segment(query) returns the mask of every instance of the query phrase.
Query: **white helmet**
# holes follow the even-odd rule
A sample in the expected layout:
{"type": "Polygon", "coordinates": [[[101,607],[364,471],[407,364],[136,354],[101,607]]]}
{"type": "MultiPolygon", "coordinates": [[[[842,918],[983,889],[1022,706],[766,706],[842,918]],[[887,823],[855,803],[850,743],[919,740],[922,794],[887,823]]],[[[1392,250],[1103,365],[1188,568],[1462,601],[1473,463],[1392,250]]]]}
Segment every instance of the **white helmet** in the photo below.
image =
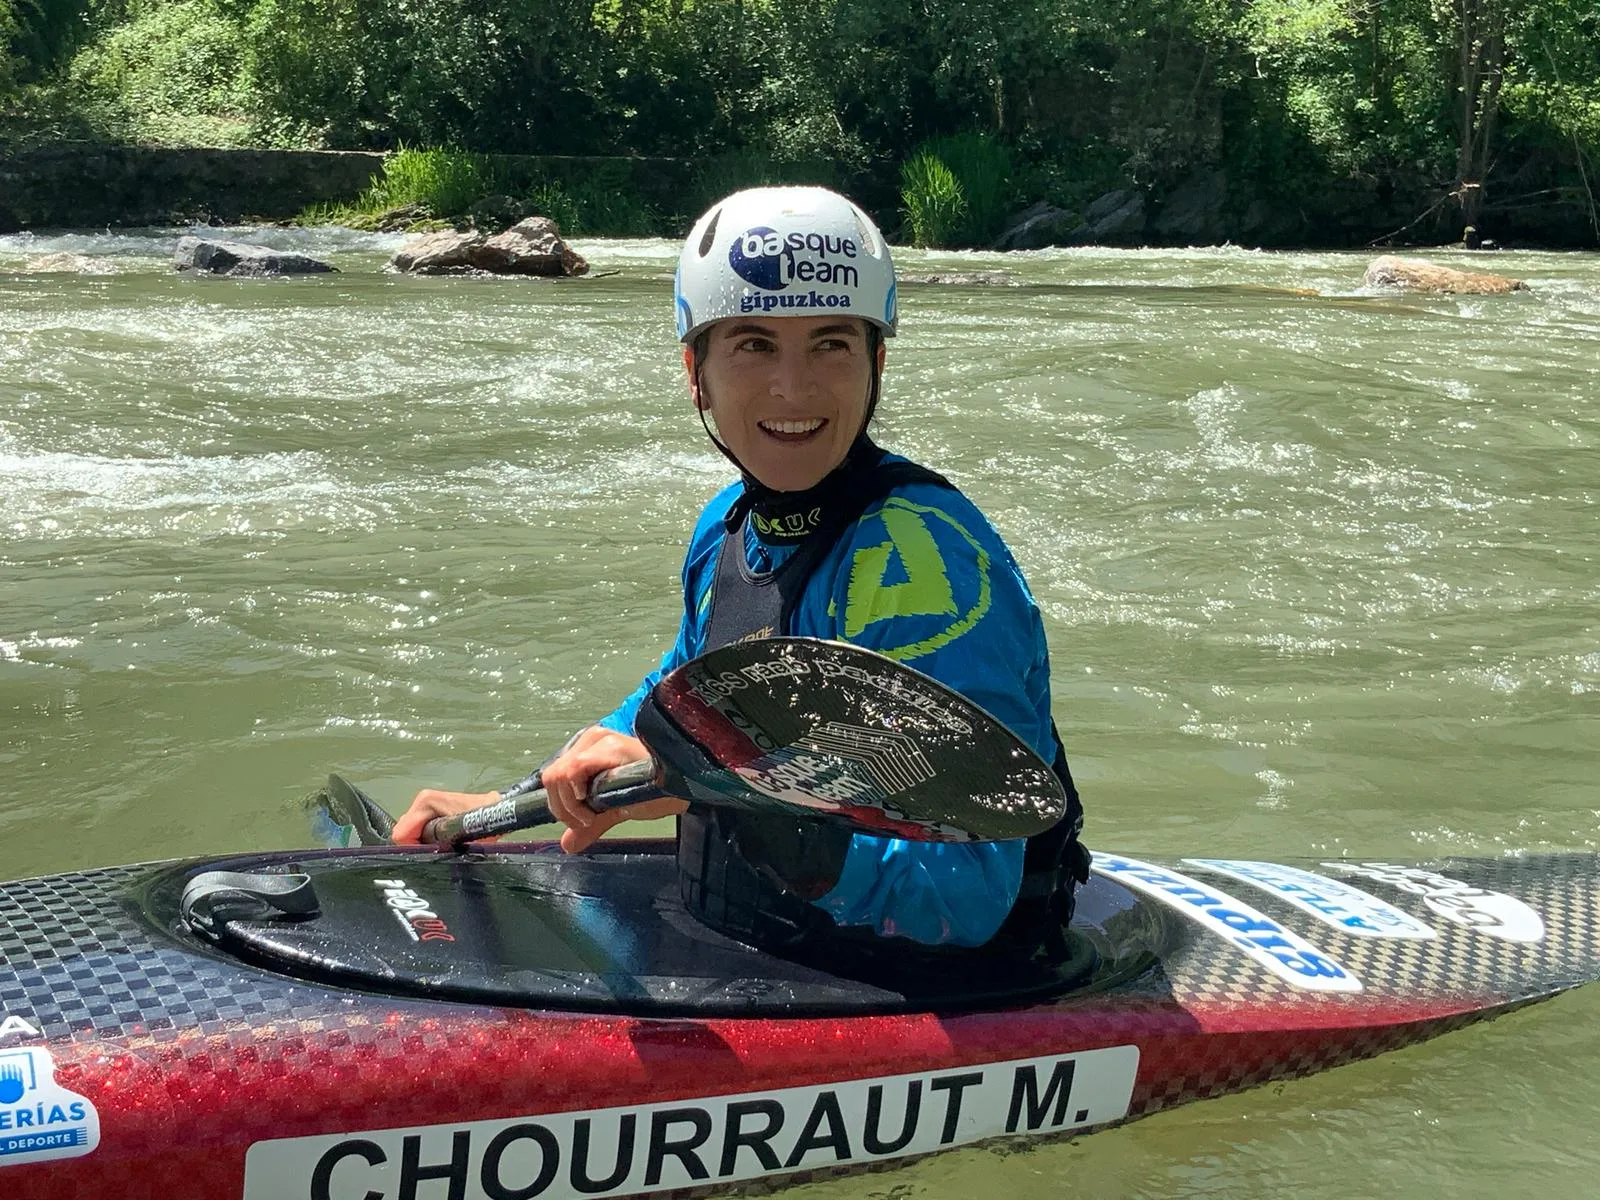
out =
{"type": "Polygon", "coordinates": [[[679,340],[687,344],[712,323],[730,317],[760,313],[790,316],[832,311],[864,319],[890,337],[897,331],[896,279],[887,244],[870,218],[848,199],[822,187],[759,187],[738,192],[713,205],[695,224],[681,254],[675,280],[676,318],[679,340]]]}

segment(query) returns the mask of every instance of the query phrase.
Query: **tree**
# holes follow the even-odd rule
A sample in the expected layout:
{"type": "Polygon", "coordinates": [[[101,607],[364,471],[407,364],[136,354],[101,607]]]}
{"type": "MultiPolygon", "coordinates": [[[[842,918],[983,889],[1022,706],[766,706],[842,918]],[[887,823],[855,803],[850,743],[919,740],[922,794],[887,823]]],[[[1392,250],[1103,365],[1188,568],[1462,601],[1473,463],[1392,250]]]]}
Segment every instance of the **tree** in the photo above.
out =
{"type": "Polygon", "coordinates": [[[18,62],[13,50],[13,42],[19,27],[11,0],[0,0],[0,112],[3,112],[8,102],[16,94],[18,62]]]}
{"type": "Polygon", "coordinates": [[[1507,32],[1509,0],[1435,0],[1435,12],[1443,29],[1452,36],[1452,52],[1457,102],[1457,144],[1455,194],[1464,225],[1475,228],[1481,226],[1487,177],[1492,164],[1502,91],[1506,79],[1508,43],[1507,32]]]}

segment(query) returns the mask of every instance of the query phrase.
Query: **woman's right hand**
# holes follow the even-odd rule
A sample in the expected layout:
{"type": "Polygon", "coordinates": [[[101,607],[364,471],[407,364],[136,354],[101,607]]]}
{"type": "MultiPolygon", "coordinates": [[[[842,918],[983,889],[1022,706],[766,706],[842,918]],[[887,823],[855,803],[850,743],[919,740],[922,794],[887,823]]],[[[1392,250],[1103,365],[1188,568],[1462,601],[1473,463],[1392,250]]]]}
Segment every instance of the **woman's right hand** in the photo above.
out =
{"type": "Polygon", "coordinates": [[[586,803],[594,780],[600,772],[651,757],[639,739],[594,725],[580,733],[560,756],[542,769],[542,781],[552,814],[567,826],[560,843],[566,853],[579,853],[590,847],[604,832],[629,819],[657,819],[682,813],[687,807],[686,802],[668,797],[597,813],[586,803]]]}
{"type": "Polygon", "coordinates": [[[407,811],[396,820],[392,834],[392,841],[397,844],[420,844],[425,827],[434,817],[455,815],[496,801],[500,798],[497,791],[477,794],[442,791],[435,789],[425,789],[418,792],[407,811]]]}

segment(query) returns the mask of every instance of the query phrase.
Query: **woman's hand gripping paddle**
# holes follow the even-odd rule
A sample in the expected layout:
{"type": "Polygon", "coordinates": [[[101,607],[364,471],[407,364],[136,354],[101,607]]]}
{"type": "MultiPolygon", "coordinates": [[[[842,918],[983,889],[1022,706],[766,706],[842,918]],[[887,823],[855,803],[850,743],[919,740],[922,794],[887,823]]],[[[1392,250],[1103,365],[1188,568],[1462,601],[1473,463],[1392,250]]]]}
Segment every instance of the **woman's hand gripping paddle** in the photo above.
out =
{"type": "MultiPolygon", "coordinates": [[[[658,682],[639,710],[635,732],[652,757],[600,774],[592,786],[589,803],[597,812],[671,795],[699,805],[767,813],[780,812],[842,824],[858,832],[923,841],[1007,840],[1048,830],[1066,812],[1066,796],[1054,772],[1020,739],[979,707],[923,674],[869,651],[840,642],[774,637],[722,647],[680,667],[658,682]]],[[[552,822],[541,788],[464,813],[432,820],[422,834],[425,842],[452,845],[552,822]]]]}

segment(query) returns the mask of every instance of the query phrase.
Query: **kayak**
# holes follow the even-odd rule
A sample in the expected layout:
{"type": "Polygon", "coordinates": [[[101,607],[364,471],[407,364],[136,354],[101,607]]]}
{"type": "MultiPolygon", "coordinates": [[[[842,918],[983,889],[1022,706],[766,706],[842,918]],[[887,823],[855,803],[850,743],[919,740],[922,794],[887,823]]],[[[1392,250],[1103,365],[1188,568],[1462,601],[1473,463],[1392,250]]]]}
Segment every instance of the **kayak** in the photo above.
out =
{"type": "Polygon", "coordinates": [[[756,1178],[782,1181],[863,1168],[989,1140],[1076,1137],[1181,1104],[1371,1056],[1525,1006],[1600,977],[1600,856],[1584,854],[1430,861],[1151,859],[1097,851],[1062,961],[1043,964],[955,951],[854,947],[814,960],[766,955],[699,926],[679,904],[671,842],[615,840],[577,858],[538,844],[454,855],[410,847],[355,847],[103,868],[0,885],[0,1181],[9,1197],[295,1200],[495,1200],[719,1191],[756,1178]]]}

